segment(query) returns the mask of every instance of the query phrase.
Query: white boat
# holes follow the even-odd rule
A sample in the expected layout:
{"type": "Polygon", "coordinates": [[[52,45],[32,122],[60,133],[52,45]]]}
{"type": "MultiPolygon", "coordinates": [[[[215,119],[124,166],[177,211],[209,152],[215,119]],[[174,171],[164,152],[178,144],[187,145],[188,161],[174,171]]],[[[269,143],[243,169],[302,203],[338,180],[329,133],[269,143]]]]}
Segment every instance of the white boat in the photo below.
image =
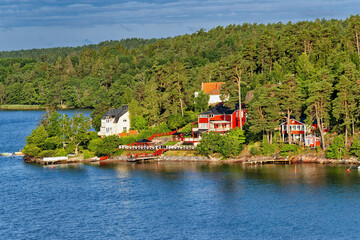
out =
{"type": "Polygon", "coordinates": [[[14,154],[10,153],[0,153],[0,156],[12,156],[14,154]]]}

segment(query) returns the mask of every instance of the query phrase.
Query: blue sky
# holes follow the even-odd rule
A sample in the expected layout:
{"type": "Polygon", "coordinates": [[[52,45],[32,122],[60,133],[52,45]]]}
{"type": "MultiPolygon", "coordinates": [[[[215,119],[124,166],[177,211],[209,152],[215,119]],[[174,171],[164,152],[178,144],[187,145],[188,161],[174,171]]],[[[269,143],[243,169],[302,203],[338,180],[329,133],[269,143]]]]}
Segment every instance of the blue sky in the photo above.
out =
{"type": "Polygon", "coordinates": [[[12,50],[36,48],[45,48],[63,46],[77,46],[109,40],[116,40],[133,37],[148,38],[170,37],[195,32],[201,28],[208,30],[219,25],[225,26],[231,24],[253,23],[286,22],[290,21],[313,20],[317,18],[335,19],[343,19],[359,13],[360,5],[360,0],[236,0],[176,0],[141,0],[135,1],[115,0],[0,0],[0,50],[12,50]]]}

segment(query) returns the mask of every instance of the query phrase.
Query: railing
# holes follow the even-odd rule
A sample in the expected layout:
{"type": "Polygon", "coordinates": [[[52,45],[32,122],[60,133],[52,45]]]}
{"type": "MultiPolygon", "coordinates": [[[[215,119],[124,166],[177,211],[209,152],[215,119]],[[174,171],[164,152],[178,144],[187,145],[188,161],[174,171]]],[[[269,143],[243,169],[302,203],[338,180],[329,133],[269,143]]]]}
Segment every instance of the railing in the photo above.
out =
{"type": "Polygon", "coordinates": [[[198,142],[202,139],[200,138],[183,138],[182,141],[187,142],[198,142]]]}
{"type": "Polygon", "coordinates": [[[210,128],[209,131],[221,132],[225,132],[231,130],[231,128],[229,127],[225,127],[227,128],[210,128]]]}
{"type": "Polygon", "coordinates": [[[169,146],[135,146],[121,145],[120,144],[119,149],[130,150],[158,150],[162,149],[171,150],[194,150],[195,148],[195,146],[177,146],[173,145],[169,146]]]}

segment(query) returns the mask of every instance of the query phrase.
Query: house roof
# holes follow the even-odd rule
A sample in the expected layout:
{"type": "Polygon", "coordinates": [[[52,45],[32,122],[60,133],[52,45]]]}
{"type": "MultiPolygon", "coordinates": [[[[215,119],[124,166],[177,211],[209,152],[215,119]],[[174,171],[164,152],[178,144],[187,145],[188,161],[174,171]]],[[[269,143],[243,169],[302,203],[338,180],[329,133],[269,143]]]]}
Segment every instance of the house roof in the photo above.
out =
{"type": "Polygon", "coordinates": [[[221,85],[225,83],[226,82],[212,82],[210,83],[202,83],[202,90],[203,92],[208,94],[211,95],[220,95],[220,91],[221,85]]]}
{"type": "Polygon", "coordinates": [[[120,117],[124,115],[124,114],[128,112],[128,105],[124,105],[120,108],[116,109],[112,109],[110,110],[102,116],[102,119],[107,119],[105,118],[110,117],[115,118],[114,122],[117,123],[120,117]]]}
{"type": "Polygon", "coordinates": [[[142,139],[135,142],[140,143],[148,143],[153,141],[146,139],[142,139]]]}
{"type": "Polygon", "coordinates": [[[207,115],[211,114],[216,115],[227,114],[231,114],[236,110],[231,110],[231,109],[225,106],[221,105],[218,105],[202,113],[199,114],[203,115],[207,115]]]}
{"type": "MultiPolygon", "coordinates": [[[[304,123],[298,120],[294,119],[290,119],[290,125],[306,125],[304,123]]],[[[287,123],[287,121],[284,121],[284,122],[279,125],[286,125],[287,123]]]]}
{"type": "Polygon", "coordinates": [[[119,133],[118,135],[119,137],[123,137],[131,135],[137,135],[138,133],[138,131],[136,130],[130,130],[126,133],[119,133]]]}

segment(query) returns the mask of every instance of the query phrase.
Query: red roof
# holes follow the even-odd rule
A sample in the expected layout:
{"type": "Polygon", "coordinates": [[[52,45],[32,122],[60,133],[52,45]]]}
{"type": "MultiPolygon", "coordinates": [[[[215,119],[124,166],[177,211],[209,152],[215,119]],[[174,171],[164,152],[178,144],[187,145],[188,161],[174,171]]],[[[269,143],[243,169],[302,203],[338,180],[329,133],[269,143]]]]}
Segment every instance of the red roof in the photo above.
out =
{"type": "Polygon", "coordinates": [[[129,130],[129,132],[127,133],[121,133],[117,134],[120,136],[118,137],[123,137],[131,135],[137,135],[138,133],[138,131],[136,130],[129,130]]]}
{"type": "Polygon", "coordinates": [[[223,84],[226,82],[212,82],[210,83],[202,83],[202,88],[203,92],[208,94],[211,95],[220,95],[220,92],[221,84],[223,84]]]}

